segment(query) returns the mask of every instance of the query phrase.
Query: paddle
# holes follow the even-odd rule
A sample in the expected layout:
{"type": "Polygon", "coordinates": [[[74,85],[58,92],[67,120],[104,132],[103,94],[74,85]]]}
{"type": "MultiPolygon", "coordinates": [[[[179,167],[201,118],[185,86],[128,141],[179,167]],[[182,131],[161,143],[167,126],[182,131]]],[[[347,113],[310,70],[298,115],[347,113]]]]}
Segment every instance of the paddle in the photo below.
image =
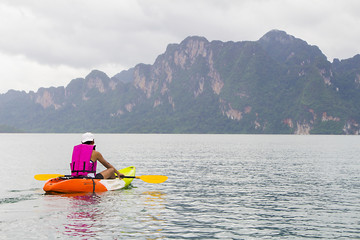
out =
{"type": "Polygon", "coordinates": [[[145,182],[149,183],[153,183],[156,184],[165,182],[168,178],[167,176],[159,175],[143,175],[141,176],[124,176],[124,178],[133,178],[140,179],[145,182]]]}
{"type": "Polygon", "coordinates": [[[52,178],[60,177],[64,177],[66,175],[58,174],[38,174],[34,176],[35,179],[40,181],[44,181],[48,180],[52,178]]]}
{"type": "MultiPolygon", "coordinates": [[[[159,175],[143,175],[141,176],[125,176],[122,178],[133,178],[140,179],[145,182],[149,183],[153,183],[156,184],[165,182],[168,178],[167,176],[159,175]]],[[[52,178],[60,177],[64,177],[66,175],[58,174],[38,174],[34,176],[35,179],[40,181],[44,181],[48,180],[52,178]]]]}

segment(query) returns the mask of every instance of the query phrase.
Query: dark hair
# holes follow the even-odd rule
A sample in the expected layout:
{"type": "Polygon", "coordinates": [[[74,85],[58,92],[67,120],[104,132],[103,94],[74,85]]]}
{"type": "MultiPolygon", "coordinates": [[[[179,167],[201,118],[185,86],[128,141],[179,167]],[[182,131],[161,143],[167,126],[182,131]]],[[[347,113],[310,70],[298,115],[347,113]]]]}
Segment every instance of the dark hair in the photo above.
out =
{"type": "Polygon", "coordinates": [[[83,144],[85,144],[90,145],[94,143],[94,141],[87,141],[82,143],[83,144]]]}

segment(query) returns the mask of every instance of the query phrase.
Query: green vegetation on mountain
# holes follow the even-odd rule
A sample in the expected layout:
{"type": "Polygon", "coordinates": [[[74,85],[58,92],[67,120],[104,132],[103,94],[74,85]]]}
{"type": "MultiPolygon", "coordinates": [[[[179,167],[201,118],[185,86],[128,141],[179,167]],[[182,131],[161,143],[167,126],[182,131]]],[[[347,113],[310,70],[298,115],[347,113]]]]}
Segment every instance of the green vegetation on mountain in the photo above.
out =
{"type": "Polygon", "coordinates": [[[11,126],[4,125],[0,125],[0,133],[21,133],[25,132],[19,129],[17,129],[11,126]]]}
{"type": "Polygon", "coordinates": [[[341,61],[336,59],[331,64],[318,47],[309,45],[304,41],[282,31],[274,30],[269,32],[257,41],[233,42],[209,41],[202,37],[188,37],[179,44],[170,44],[164,53],[158,56],[153,65],[139,64],[110,78],[105,73],[95,70],[85,77],[72,80],[66,87],[50,88],[42,88],[35,92],[26,93],[12,90],[0,96],[0,124],[31,132],[81,132],[85,131],[127,133],[238,133],[263,134],[358,134],[360,118],[360,55],[341,61]]]}

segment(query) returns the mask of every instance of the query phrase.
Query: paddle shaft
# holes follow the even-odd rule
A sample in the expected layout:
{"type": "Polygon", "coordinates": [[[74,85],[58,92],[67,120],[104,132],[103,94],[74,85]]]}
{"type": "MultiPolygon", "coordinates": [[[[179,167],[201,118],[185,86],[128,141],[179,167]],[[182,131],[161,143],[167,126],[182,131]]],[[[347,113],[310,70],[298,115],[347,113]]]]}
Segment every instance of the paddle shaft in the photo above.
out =
{"type": "MultiPolygon", "coordinates": [[[[61,177],[72,177],[71,175],[67,175],[53,174],[37,174],[39,175],[35,175],[35,179],[38,180],[47,180],[52,178],[61,177]],[[41,178],[43,179],[40,179],[41,178]]],[[[124,176],[121,178],[139,178],[141,177],[133,176],[124,176]]],[[[81,176],[80,178],[82,178],[81,176]]],[[[91,178],[90,176],[89,178],[91,178]]]]}
{"type": "MultiPolygon", "coordinates": [[[[144,175],[140,176],[124,176],[121,178],[134,178],[139,179],[146,182],[151,183],[160,183],[165,182],[168,178],[167,176],[157,175],[144,175]]],[[[71,175],[50,174],[49,174],[39,174],[34,176],[34,178],[37,180],[43,181],[48,180],[52,178],[61,177],[71,177],[71,175]]]]}

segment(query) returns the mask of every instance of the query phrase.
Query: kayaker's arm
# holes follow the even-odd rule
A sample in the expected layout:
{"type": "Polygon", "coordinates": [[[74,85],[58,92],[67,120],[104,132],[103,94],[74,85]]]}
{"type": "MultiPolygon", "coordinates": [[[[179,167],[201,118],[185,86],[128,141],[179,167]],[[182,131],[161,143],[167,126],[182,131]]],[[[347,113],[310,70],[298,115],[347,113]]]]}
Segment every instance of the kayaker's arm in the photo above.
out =
{"type": "Polygon", "coordinates": [[[119,179],[123,179],[121,178],[125,175],[121,173],[114,167],[114,166],[104,159],[101,153],[100,152],[96,152],[96,156],[98,161],[105,167],[108,169],[111,168],[113,168],[115,173],[116,173],[119,179]]]}

